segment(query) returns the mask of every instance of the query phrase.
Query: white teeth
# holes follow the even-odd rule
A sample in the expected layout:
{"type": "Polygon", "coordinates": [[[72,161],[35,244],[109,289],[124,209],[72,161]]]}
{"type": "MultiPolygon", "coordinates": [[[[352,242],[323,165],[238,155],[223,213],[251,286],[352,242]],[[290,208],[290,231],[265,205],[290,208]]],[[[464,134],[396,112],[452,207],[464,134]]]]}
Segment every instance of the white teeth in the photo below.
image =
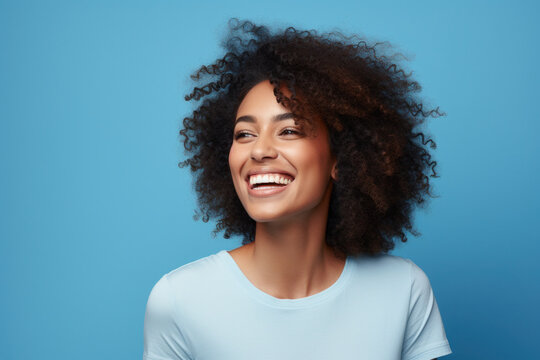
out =
{"type": "Polygon", "coordinates": [[[254,175],[250,176],[249,181],[251,185],[263,183],[273,183],[282,184],[284,185],[289,184],[292,180],[284,177],[278,174],[266,174],[262,175],[260,174],[258,175],[254,175]]]}

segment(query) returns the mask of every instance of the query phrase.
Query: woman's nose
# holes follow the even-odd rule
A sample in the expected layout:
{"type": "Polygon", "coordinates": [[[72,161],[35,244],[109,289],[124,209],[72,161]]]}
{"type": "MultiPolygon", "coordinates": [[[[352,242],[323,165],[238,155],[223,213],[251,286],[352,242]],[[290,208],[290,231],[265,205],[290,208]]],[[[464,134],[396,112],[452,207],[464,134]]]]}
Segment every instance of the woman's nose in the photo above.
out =
{"type": "Polygon", "coordinates": [[[276,158],[278,154],[271,139],[266,136],[260,135],[253,143],[251,151],[251,158],[256,161],[262,161],[265,159],[271,159],[276,158]]]}

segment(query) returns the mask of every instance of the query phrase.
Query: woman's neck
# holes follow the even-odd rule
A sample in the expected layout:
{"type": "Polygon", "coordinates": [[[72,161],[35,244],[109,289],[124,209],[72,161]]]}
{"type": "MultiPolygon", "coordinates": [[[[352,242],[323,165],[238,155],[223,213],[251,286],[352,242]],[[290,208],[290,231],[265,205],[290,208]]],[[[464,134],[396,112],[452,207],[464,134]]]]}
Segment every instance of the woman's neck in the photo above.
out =
{"type": "Polygon", "coordinates": [[[322,291],[331,286],[340,276],[346,260],[335,257],[332,249],[325,243],[325,237],[330,191],[319,205],[307,214],[303,214],[278,222],[260,222],[256,224],[255,241],[230,252],[245,275],[258,288],[274,297],[291,299],[306,297],[322,291]]]}

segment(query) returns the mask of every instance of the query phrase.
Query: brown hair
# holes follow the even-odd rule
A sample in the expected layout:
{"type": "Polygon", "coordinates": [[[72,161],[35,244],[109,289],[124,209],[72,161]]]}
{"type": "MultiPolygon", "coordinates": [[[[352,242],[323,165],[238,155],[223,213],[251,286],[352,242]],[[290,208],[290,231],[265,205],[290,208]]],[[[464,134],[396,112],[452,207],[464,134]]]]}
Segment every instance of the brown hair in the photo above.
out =
{"type": "Polygon", "coordinates": [[[350,254],[387,252],[395,247],[393,240],[396,236],[406,243],[405,229],[416,236],[421,235],[412,226],[412,212],[416,206],[423,206],[428,194],[431,198],[429,176],[438,177],[427,144],[434,150],[436,143],[417,130],[426,118],[444,115],[437,109],[427,110],[417,95],[422,87],[394,61],[399,54],[379,53],[380,42],[373,45],[355,35],[347,37],[338,32],[319,34],[316,30],[300,31],[292,27],[273,33],[266,26],[258,26],[249,21],[230,20],[230,33],[222,43],[227,53],[211,65],[203,66],[191,76],[197,85],[184,100],[200,101],[193,113],[183,120],[182,134],[187,159],[179,163],[180,167],[189,166],[194,176],[194,184],[200,209],[195,215],[205,221],[215,219],[217,223],[214,235],[222,230],[226,239],[235,234],[243,237],[242,245],[254,240],[255,223],[246,212],[236,194],[228,165],[228,153],[232,143],[234,122],[238,106],[247,92],[260,81],[269,80],[273,84],[276,99],[290,109],[298,121],[310,121],[309,112],[313,111],[324,120],[329,130],[332,151],[337,157],[338,178],[333,184],[325,242],[339,254],[350,254]],[[290,99],[279,90],[283,84],[291,91],[290,99]]]}

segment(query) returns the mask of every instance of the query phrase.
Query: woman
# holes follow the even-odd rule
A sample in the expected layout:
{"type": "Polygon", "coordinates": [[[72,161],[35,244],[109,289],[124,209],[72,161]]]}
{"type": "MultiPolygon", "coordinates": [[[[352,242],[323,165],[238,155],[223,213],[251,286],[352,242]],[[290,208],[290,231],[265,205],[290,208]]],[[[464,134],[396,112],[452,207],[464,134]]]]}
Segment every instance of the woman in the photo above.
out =
{"type": "Polygon", "coordinates": [[[425,172],[435,166],[427,149],[423,133],[413,131],[427,116],[442,115],[436,110],[426,111],[415,95],[421,87],[392,62],[393,57],[381,54],[366,42],[333,33],[300,32],[292,28],[273,34],[265,27],[246,22],[232,22],[232,30],[225,44],[228,53],[209,67],[204,66],[191,77],[201,83],[185,100],[203,100],[181,129],[188,158],[183,164],[193,171],[203,221],[217,219],[216,232],[223,230],[225,239],[235,234],[243,237],[242,246],[231,251],[224,250],[185,265],[166,274],[154,286],[147,302],[144,332],[144,360],[183,359],[387,359],[428,360],[451,353],[437,304],[426,274],[410,260],[387,254],[394,246],[392,239],[397,236],[405,243],[405,229],[418,236],[411,224],[413,207],[422,203],[431,186],[425,172]]]}

